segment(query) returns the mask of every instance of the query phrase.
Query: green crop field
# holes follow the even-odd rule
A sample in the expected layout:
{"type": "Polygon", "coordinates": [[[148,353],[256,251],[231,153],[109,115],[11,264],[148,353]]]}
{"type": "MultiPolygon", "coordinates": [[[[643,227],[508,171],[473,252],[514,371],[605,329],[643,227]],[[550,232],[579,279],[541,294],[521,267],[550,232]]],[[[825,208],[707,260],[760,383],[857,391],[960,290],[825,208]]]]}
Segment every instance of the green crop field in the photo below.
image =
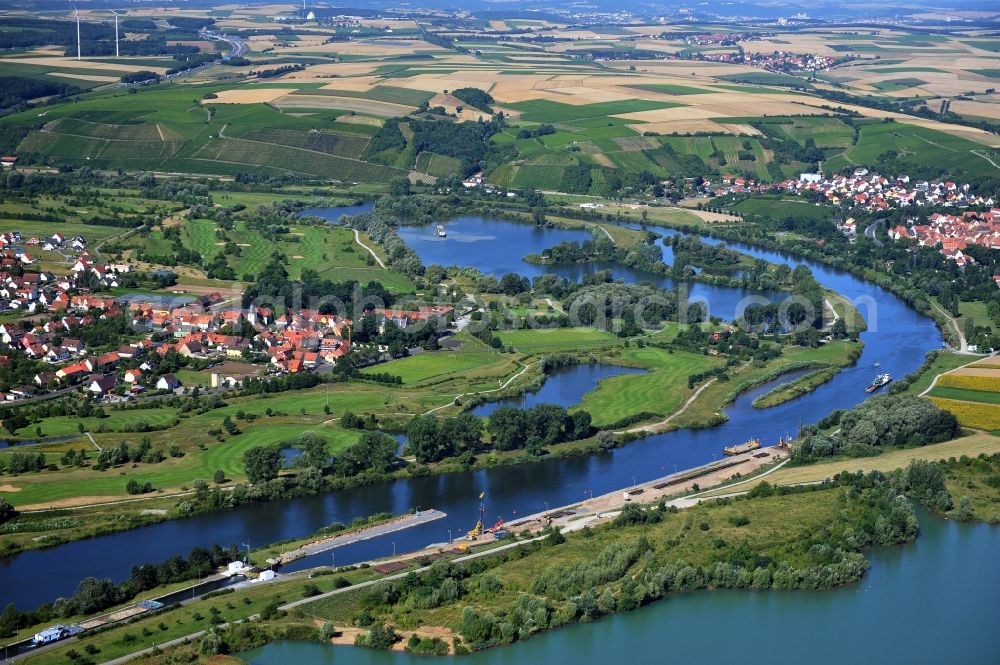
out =
{"type": "Polygon", "coordinates": [[[692,374],[723,365],[723,360],[686,352],[669,353],[661,348],[625,348],[619,358],[630,366],[648,369],[646,373],[615,376],[602,380],[596,389],[586,394],[579,408],[590,411],[596,426],[611,424],[636,413],[647,412],[665,416],[678,409],[693,391],[687,388],[687,377],[692,374]]]}
{"type": "Polygon", "coordinates": [[[800,219],[807,219],[824,220],[829,219],[834,215],[835,210],[826,206],[817,206],[808,202],[799,200],[769,199],[747,199],[735,205],[733,209],[741,213],[757,215],[779,219],[789,216],[794,216],[800,219]]]}
{"type": "Polygon", "coordinates": [[[985,50],[995,53],[1000,53],[1000,40],[969,40],[963,41],[961,43],[974,48],[985,50]]]}
{"type": "Polygon", "coordinates": [[[883,92],[891,92],[905,89],[925,84],[927,82],[920,79],[910,77],[891,79],[871,84],[876,89],[883,92]]]}
{"type": "Polygon", "coordinates": [[[411,384],[456,373],[464,373],[490,365],[504,363],[506,357],[494,351],[473,350],[467,351],[463,350],[458,352],[444,351],[424,352],[405,358],[395,360],[363,372],[385,373],[400,376],[405,384],[411,384]]]}
{"type": "Polygon", "coordinates": [[[994,392],[941,386],[937,386],[928,394],[932,397],[961,401],[987,404],[1000,405],[1000,392],[994,392]]]}
{"type": "MultiPolygon", "coordinates": [[[[53,106],[46,111],[48,123],[39,130],[36,114],[25,113],[12,115],[7,120],[15,125],[28,122],[34,128],[18,146],[18,153],[34,161],[138,170],[158,170],[225,175],[248,171],[269,174],[290,173],[347,181],[386,182],[394,177],[405,176],[407,171],[359,160],[377,126],[336,122],[339,112],[328,108],[303,116],[282,113],[266,104],[245,104],[199,105],[198,98],[224,89],[220,85],[180,86],[169,84],[142,90],[135,94],[105,93],[71,104],[53,106]]],[[[387,88],[389,93],[403,89],[387,88]]]]}
{"type": "Polygon", "coordinates": [[[726,166],[721,169],[736,175],[747,174],[751,177],[755,177],[764,180],[772,180],[767,168],[767,163],[771,160],[757,139],[734,136],[716,136],[711,138],[715,146],[724,156],[727,162],[726,166]],[[739,156],[741,152],[751,152],[754,156],[755,160],[741,160],[739,156]],[[744,143],[751,145],[749,150],[744,149],[744,143]]]}
{"type": "Polygon", "coordinates": [[[945,71],[943,70],[931,67],[909,66],[901,66],[899,67],[877,67],[867,68],[866,71],[878,73],[906,73],[923,72],[942,73],[945,71]]]}
{"type": "Polygon", "coordinates": [[[839,157],[835,157],[825,164],[826,169],[835,170],[847,165],[858,164],[873,164],[879,160],[880,156],[890,151],[897,153],[892,160],[899,172],[906,172],[908,164],[939,169],[942,175],[953,177],[966,176],[998,176],[998,170],[987,161],[971,152],[985,150],[983,145],[949,134],[917,126],[893,122],[863,125],[858,143],[839,157]]]}
{"type": "Polygon", "coordinates": [[[711,93],[711,90],[675,84],[642,84],[638,85],[628,86],[643,91],[674,95],[681,95],[704,94],[711,93]]]}
{"type": "Polygon", "coordinates": [[[775,128],[782,134],[804,145],[808,138],[812,138],[818,148],[846,148],[850,146],[853,135],[852,129],[836,118],[827,118],[803,116],[788,118],[788,123],[774,124],[767,124],[768,129],[775,128]]]}
{"type": "Polygon", "coordinates": [[[600,347],[615,343],[617,338],[610,333],[592,328],[578,327],[576,328],[563,328],[499,331],[495,333],[501,340],[505,346],[513,347],[521,353],[540,353],[568,349],[574,350],[579,349],[600,347]]]}
{"type": "Polygon", "coordinates": [[[682,105],[677,103],[645,100],[638,99],[612,102],[604,102],[580,105],[562,104],[542,99],[507,104],[512,108],[521,112],[523,120],[532,122],[555,123],[614,115],[675,107],[682,105]]]}
{"type": "Polygon", "coordinates": [[[771,72],[750,72],[743,73],[720,75],[717,79],[740,83],[744,83],[752,85],[766,85],[808,88],[812,87],[806,80],[789,75],[771,72]]]}

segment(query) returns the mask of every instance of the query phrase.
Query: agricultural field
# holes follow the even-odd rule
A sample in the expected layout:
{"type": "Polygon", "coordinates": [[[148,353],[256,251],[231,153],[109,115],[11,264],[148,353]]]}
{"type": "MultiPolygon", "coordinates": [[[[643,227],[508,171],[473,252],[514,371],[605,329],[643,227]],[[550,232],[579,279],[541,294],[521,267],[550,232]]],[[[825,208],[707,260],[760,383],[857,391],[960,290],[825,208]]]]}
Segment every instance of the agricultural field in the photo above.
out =
{"type": "Polygon", "coordinates": [[[964,426],[991,431],[1000,431],[1000,369],[991,359],[968,365],[939,376],[928,396],[940,407],[953,413],[964,426]]]}
{"type": "Polygon", "coordinates": [[[917,168],[932,167],[953,177],[970,177],[996,174],[996,169],[986,160],[974,153],[984,150],[982,145],[957,136],[919,126],[899,123],[881,123],[862,126],[859,141],[840,156],[830,159],[824,166],[835,170],[843,165],[865,164],[874,165],[887,158],[889,153],[897,171],[905,172],[911,163],[917,168]],[[927,146],[932,146],[934,150],[928,150],[927,146]]]}
{"type": "MultiPolygon", "coordinates": [[[[999,142],[983,131],[922,119],[908,125],[906,115],[863,109],[862,116],[897,118],[895,136],[877,124],[864,128],[857,145],[851,145],[852,129],[830,115],[830,103],[814,94],[825,82],[734,64],[648,60],[593,61],[606,49],[626,58],[632,51],[714,53],[733,47],[690,47],[677,38],[659,39],[654,25],[604,33],[547,25],[545,34],[573,36],[573,42],[529,43],[519,39],[520,22],[468,20],[456,50],[421,40],[415,23],[395,19],[391,35],[381,26],[364,24],[345,41],[342,27],[291,23],[267,30],[260,14],[235,11],[210,15],[223,30],[254,32],[248,39],[250,65],[208,67],[176,82],[126,90],[96,87],[73,104],[57,103],[40,112],[30,110],[7,117],[18,138],[9,148],[27,162],[226,176],[244,172],[384,184],[398,177],[423,182],[471,171],[459,154],[406,145],[375,159],[366,149],[386,118],[420,115],[424,106],[447,109],[459,121],[477,119],[484,114],[463,106],[447,92],[470,86],[488,91],[509,125],[491,143],[516,147],[516,157],[488,163],[488,180],[497,186],[608,195],[610,172],[645,174],[659,179],[720,173],[768,181],[794,175],[810,165],[786,162],[776,168],[769,150],[760,145],[757,120],[767,120],[771,139],[815,142],[830,157],[823,165],[839,169],[870,161],[893,149],[900,164],[938,164],[952,176],[987,174],[990,163],[970,152],[999,142]],[[520,130],[532,130],[551,124],[557,133],[518,139],[520,130]],[[778,116],[789,122],[770,124],[778,116]]],[[[749,51],[801,49],[803,53],[857,53],[865,56],[820,74],[857,95],[921,95],[932,100],[964,94],[985,95],[995,62],[989,40],[911,34],[886,29],[867,35],[793,31],[775,38],[741,43],[749,51]],[[940,65],[934,56],[961,53],[960,69],[940,65]]],[[[40,54],[0,59],[0,67],[40,77],[61,73],[43,71],[46,65],[88,72],[87,85],[141,68],[165,72],[170,58],[89,58],[78,63],[40,54]]],[[[992,118],[987,96],[956,102],[959,112],[992,118]]]]}

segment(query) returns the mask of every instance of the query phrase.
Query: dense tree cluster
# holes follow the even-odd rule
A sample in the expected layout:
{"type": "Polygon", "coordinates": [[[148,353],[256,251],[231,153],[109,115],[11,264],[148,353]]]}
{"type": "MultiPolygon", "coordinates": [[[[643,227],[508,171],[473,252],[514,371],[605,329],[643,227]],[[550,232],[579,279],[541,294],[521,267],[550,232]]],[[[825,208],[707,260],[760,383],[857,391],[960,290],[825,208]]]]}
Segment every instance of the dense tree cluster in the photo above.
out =
{"type": "Polygon", "coordinates": [[[527,409],[517,409],[510,407],[500,407],[490,415],[488,429],[493,446],[498,450],[525,449],[533,454],[539,454],[548,445],[585,438],[593,433],[590,414],[583,410],[570,414],[565,408],[550,404],[541,404],[527,409]]]}
{"type": "Polygon", "coordinates": [[[428,463],[469,452],[475,452],[480,445],[483,429],[483,424],[481,419],[471,414],[461,414],[455,417],[439,418],[433,415],[415,416],[408,424],[406,430],[408,448],[419,463],[428,463]]]}
{"type": "Polygon", "coordinates": [[[464,87],[452,91],[451,95],[473,107],[486,112],[492,113],[490,106],[495,100],[490,94],[480,89],[472,87],[464,87]]]}
{"type": "Polygon", "coordinates": [[[858,457],[879,454],[884,448],[921,446],[954,438],[960,431],[955,415],[939,408],[930,401],[911,396],[880,395],[863,402],[848,411],[836,411],[818,424],[823,429],[839,425],[841,429],[835,434],[808,433],[793,449],[792,459],[797,462],[808,462],[816,459],[834,456],[858,457]]]}
{"type": "MultiPolygon", "coordinates": [[[[16,76],[1,76],[0,81],[0,108],[6,110],[30,100],[42,97],[64,96],[84,92],[81,88],[69,84],[56,81],[45,80],[16,76]]],[[[0,35],[8,35],[8,32],[0,32],[0,35]]]]}

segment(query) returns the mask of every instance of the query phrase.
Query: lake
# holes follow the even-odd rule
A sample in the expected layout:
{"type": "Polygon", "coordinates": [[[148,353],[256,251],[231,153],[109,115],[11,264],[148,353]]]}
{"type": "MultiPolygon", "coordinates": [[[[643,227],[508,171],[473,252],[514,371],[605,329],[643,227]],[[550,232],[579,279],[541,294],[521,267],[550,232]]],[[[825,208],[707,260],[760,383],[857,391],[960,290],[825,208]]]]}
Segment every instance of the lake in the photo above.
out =
{"type": "MultiPolygon", "coordinates": [[[[526,641],[453,660],[463,665],[506,665],[510,663],[545,663],[549,665],[597,663],[608,665],[622,662],[625,653],[630,665],[674,663],[755,663],[837,665],[847,662],[911,665],[976,665],[1000,662],[1000,644],[996,637],[996,601],[1000,596],[1000,576],[995,565],[1000,546],[1000,527],[959,524],[918,511],[922,532],[915,544],[866,551],[872,565],[859,584],[827,591],[706,591],[674,595],[634,612],[612,616],[590,624],[575,625],[535,636],[526,641]]],[[[305,642],[277,642],[237,656],[251,665],[329,665],[413,665],[434,662],[427,657],[305,642]]]]}

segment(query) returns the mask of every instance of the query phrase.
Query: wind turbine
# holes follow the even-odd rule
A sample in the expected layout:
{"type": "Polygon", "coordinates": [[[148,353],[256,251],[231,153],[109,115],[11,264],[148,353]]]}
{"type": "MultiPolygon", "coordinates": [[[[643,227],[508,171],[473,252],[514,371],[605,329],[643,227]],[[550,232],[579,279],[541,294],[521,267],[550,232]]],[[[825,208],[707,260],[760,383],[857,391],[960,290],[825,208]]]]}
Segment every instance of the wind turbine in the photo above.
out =
{"type": "Polygon", "coordinates": [[[77,44],[77,60],[81,60],[81,49],[80,26],[80,14],[78,9],[74,5],[74,9],[76,20],[77,44]]]}
{"type": "Polygon", "coordinates": [[[116,57],[120,57],[119,48],[119,16],[118,12],[112,9],[113,10],[109,10],[114,14],[115,18],[115,37],[116,57]]]}

